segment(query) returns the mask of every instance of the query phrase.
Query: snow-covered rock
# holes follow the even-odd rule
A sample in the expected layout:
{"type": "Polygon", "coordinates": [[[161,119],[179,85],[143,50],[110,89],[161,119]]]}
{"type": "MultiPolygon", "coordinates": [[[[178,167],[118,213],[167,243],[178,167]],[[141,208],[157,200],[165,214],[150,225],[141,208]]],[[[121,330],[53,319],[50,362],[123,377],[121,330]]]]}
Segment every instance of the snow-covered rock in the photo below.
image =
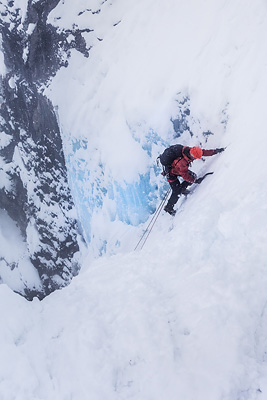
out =
{"type": "MultiPolygon", "coordinates": [[[[36,295],[42,297],[67,284],[79,270],[79,232],[76,213],[69,187],[61,136],[55,112],[51,103],[43,93],[42,87],[62,65],[66,65],[71,50],[77,43],[68,44],[69,33],[58,33],[52,25],[47,24],[47,16],[59,1],[49,2],[36,1],[32,2],[7,1],[1,3],[1,32],[2,58],[1,103],[0,172],[1,176],[0,207],[7,212],[1,214],[1,250],[0,273],[2,281],[8,283],[11,288],[30,298],[36,295]],[[7,245],[9,237],[8,216],[16,223],[20,235],[16,234],[17,240],[7,245]],[[30,272],[25,273],[25,262],[28,269],[36,279],[29,279],[30,272]]],[[[85,42],[79,42],[79,50],[88,56],[85,42]]],[[[76,30],[76,39],[81,34],[76,30]]]]}

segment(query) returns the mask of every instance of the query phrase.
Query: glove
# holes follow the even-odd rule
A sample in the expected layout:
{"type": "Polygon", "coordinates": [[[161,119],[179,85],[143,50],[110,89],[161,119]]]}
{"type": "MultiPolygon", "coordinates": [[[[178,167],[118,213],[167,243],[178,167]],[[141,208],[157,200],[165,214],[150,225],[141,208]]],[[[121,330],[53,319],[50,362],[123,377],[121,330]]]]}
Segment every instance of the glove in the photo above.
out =
{"type": "Polygon", "coordinates": [[[216,148],[215,151],[216,149],[216,154],[223,152],[225,149],[226,148],[216,148]]]}
{"type": "Polygon", "coordinates": [[[195,179],[197,176],[193,171],[189,170],[188,171],[188,172],[193,179],[195,179]]]}

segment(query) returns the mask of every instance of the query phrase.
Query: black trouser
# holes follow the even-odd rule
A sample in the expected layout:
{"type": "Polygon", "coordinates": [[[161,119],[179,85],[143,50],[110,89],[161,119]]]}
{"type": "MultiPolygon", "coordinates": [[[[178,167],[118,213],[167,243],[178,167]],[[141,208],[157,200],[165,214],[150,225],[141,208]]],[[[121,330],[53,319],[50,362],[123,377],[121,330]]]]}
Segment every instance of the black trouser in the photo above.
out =
{"type": "Polygon", "coordinates": [[[173,207],[177,202],[183,190],[189,186],[190,184],[189,182],[185,181],[181,184],[177,177],[177,179],[175,181],[171,182],[168,183],[170,184],[172,191],[172,193],[168,201],[167,206],[169,208],[173,208],[173,207]]]}

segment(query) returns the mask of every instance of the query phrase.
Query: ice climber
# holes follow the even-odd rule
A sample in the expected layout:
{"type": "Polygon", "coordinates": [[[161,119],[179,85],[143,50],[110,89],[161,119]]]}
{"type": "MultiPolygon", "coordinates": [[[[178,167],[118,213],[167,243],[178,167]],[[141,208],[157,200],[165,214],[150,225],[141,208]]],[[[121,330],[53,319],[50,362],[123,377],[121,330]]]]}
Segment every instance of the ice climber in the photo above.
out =
{"type": "Polygon", "coordinates": [[[199,159],[203,156],[211,156],[223,152],[225,148],[219,148],[207,150],[201,148],[197,146],[189,147],[178,144],[177,145],[173,145],[166,149],[159,157],[160,161],[163,166],[163,175],[166,176],[172,190],[172,193],[164,209],[168,213],[174,216],[176,212],[173,207],[177,202],[181,194],[187,194],[188,192],[187,187],[194,183],[200,184],[204,178],[203,177],[197,178],[196,174],[188,169],[195,159],[199,159]],[[179,181],[178,177],[183,178],[183,183],[179,181]]]}

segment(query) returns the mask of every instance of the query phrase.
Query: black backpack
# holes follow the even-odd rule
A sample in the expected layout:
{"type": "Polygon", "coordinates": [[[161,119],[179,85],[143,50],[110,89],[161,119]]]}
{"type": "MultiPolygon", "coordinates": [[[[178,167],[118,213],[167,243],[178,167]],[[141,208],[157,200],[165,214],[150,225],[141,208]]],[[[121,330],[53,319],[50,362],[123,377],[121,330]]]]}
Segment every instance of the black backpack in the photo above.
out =
{"type": "Polygon", "coordinates": [[[184,146],[177,144],[178,145],[173,145],[166,149],[164,151],[159,157],[160,161],[163,166],[171,166],[171,165],[175,159],[176,159],[183,156],[182,151],[184,146]]]}

